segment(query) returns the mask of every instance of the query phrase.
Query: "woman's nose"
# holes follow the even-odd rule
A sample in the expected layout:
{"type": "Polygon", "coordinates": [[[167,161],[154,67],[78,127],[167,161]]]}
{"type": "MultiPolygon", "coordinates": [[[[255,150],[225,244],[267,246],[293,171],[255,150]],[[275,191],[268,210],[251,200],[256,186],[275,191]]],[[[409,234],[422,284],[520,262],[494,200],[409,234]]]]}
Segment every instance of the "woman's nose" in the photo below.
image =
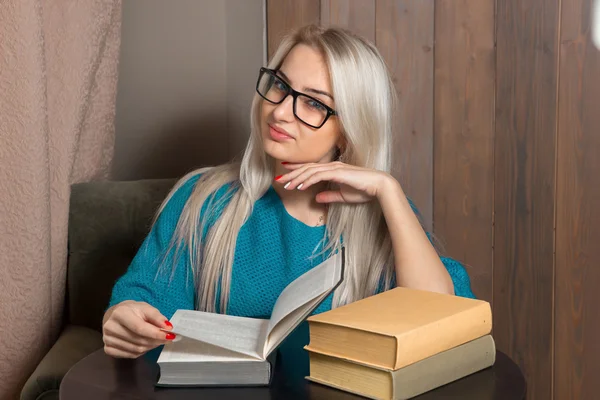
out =
{"type": "Polygon", "coordinates": [[[275,117],[279,120],[290,122],[295,118],[293,112],[293,97],[289,94],[283,101],[283,102],[277,105],[273,112],[275,117]]]}

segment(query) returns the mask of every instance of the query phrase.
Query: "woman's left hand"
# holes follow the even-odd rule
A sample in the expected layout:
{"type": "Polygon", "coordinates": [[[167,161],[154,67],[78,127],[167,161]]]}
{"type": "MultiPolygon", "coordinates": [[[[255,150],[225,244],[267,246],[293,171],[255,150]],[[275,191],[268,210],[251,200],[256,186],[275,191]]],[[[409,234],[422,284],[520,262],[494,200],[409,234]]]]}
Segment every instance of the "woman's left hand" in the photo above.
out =
{"type": "Polygon", "coordinates": [[[325,163],[295,164],[290,163],[282,165],[292,171],[276,179],[288,190],[306,190],[319,182],[328,181],[339,184],[339,190],[325,191],[318,194],[316,198],[316,202],[323,203],[341,202],[348,203],[364,203],[380,196],[384,190],[385,186],[393,183],[398,184],[394,178],[385,172],[353,166],[339,162],[325,163]]]}

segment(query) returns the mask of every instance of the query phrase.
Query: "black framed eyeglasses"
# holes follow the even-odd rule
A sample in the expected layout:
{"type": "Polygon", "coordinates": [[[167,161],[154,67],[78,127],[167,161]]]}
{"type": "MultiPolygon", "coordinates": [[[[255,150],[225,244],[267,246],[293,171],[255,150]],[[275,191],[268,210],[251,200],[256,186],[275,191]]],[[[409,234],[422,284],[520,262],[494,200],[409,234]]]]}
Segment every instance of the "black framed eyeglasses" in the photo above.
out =
{"type": "Polygon", "coordinates": [[[272,104],[281,104],[290,94],[293,98],[293,113],[298,120],[311,127],[317,129],[323,126],[330,116],[337,115],[336,111],[319,100],[306,94],[296,91],[286,82],[275,73],[278,71],[262,67],[260,71],[256,89],[260,96],[272,104]]]}

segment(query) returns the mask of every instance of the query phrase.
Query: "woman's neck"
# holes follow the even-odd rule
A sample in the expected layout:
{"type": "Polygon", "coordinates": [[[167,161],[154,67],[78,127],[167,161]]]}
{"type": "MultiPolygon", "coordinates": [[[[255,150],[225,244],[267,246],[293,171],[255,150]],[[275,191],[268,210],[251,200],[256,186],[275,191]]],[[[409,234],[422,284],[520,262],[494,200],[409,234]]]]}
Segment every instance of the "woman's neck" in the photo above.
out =
{"type": "Polygon", "coordinates": [[[273,186],[287,211],[290,215],[309,226],[318,226],[326,223],[326,215],[327,209],[326,205],[315,202],[316,194],[326,189],[324,184],[319,184],[315,185],[305,190],[290,189],[290,190],[284,188],[284,184],[274,181],[273,186]]]}
{"type": "MultiPolygon", "coordinates": [[[[298,190],[295,188],[284,189],[285,182],[280,182],[274,181],[273,186],[281,200],[288,213],[305,224],[311,226],[317,226],[325,224],[327,219],[327,205],[316,202],[316,197],[318,193],[327,190],[327,182],[320,182],[304,190],[298,190]]],[[[280,161],[275,161],[275,176],[284,175],[292,171],[283,166],[280,161]]]]}

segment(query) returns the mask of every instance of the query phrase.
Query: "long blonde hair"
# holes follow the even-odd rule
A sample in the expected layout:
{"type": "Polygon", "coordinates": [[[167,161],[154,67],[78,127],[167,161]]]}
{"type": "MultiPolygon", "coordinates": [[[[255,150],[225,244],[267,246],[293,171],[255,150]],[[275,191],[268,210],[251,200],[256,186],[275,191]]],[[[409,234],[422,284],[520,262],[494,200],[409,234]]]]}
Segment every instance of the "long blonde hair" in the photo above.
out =
{"type": "MultiPolygon", "coordinates": [[[[252,212],[254,203],[266,193],[274,179],[274,160],[264,152],[261,133],[261,97],[255,94],[251,109],[251,133],[241,163],[232,163],[191,172],[178,182],[159,210],[159,215],[174,192],[192,177],[201,174],[181,214],[168,253],[175,248],[175,259],[185,250],[192,267],[197,295],[197,310],[226,313],[230,289],[232,265],[239,231],[252,212]],[[227,199],[228,204],[220,204],[213,194],[225,185],[229,188],[220,201],[227,199]],[[221,214],[207,230],[210,215],[215,215],[217,209],[221,214]],[[215,304],[220,285],[220,294],[218,310],[215,304]]],[[[338,157],[343,163],[389,172],[391,164],[392,109],[395,97],[393,85],[384,62],[377,49],[367,41],[345,30],[337,28],[326,29],[311,25],[300,29],[284,38],[267,67],[278,70],[289,52],[296,44],[306,44],[321,52],[328,65],[339,121],[346,142],[338,157]]],[[[337,251],[343,243],[346,248],[346,265],[344,281],[334,293],[333,308],[375,294],[379,288],[388,289],[392,285],[394,262],[390,236],[378,202],[373,201],[365,204],[346,204],[334,203],[329,206],[324,251],[337,251]]]]}

